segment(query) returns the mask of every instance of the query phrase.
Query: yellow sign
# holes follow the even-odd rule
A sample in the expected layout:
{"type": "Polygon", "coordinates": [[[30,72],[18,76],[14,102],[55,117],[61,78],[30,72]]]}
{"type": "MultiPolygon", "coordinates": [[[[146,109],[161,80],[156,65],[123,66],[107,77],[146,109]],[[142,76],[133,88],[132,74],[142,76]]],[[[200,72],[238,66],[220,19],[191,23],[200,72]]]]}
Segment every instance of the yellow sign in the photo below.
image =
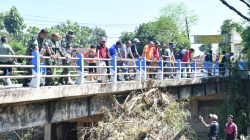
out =
{"type": "Polygon", "coordinates": [[[194,44],[203,44],[218,43],[228,43],[229,41],[228,35],[194,35],[194,44]]]}

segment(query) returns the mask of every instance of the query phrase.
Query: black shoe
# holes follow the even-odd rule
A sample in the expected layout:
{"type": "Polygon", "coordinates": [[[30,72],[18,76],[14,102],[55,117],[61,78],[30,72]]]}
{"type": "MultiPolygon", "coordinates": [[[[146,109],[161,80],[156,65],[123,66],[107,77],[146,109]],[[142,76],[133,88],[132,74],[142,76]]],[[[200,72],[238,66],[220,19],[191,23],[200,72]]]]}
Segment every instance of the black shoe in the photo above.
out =
{"type": "Polygon", "coordinates": [[[29,87],[29,85],[28,84],[24,84],[21,86],[25,87],[29,87]]]}
{"type": "Polygon", "coordinates": [[[117,81],[123,81],[121,79],[117,79],[117,81]]]}

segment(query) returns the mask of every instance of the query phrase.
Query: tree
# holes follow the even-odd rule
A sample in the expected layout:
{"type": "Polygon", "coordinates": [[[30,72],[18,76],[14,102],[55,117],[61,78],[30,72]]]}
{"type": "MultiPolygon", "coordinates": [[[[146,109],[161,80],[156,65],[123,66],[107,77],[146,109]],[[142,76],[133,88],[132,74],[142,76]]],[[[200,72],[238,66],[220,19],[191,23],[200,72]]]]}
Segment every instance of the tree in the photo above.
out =
{"type": "Polygon", "coordinates": [[[0,13],[0,30],[4,29],[4,17],[5,17],[4,13],[0,13]]]}
{"type": "Polygon", "coordinates": [[[119,36],[119,40],[123,42],[124,43],[130,40],[131,41],[134,39],[135,35],[135,33],[133,32],[128,32],[124,31],[126,32],[122,32],[120,38],[119,36]]]}
{"type": "Polygon", "coordinates": [[[210,50],[212,49],[212,44],[204,44],[200,46],[199,49],[200,51],[206,53],[210,50]]]}
{"type": "MultiPolygon", "coordinates": [[[[222,35],[226,35],[230,36],[231,34],[231,30],[234,28],[236,28],[236,31],[241,34],[244,29],[242,25],[240,23],[236,22],[235,22],[231,19],[226,19],[228,20],[224,20],[222,26],[220,27],[221,33],[222,35]]],[[[231,46],[230,42],[226,43],[220,43],[219,46],[219,50],[222,51],[230,52],[231,50],[231,46]]]]}
{"type": "Polygon", "coordinates": [[[143,45],[147,44],[149,41],[153,41],[157,40],[163,43],[168,44],[169,42],[173,42],[178,46],[180,46],[188,48],[190,47],[190,43],[187,35],[188,31],[187,26],[185,19],[187,19],[189,26],[195,23],[197,17],[193,15],[182,2],[177,4],[173,4],[169,5],[161,9],[161,15],[154,21],[146,23],[141,24],[136,30],[135,32],[135,36],[138,37],[142,44],[143,45]]]}
{"type": "Polygon", "coordinates": [[[10,33],[14,34],[16,36],[21,34],[23,29],[27,26],[24,23],[23,19],[19,13],[18,12],[16,7],[14,6],[9,10],[11,11],[7,12],[6,16],[4,18],[4,25],[6,30],[10,33]]]}

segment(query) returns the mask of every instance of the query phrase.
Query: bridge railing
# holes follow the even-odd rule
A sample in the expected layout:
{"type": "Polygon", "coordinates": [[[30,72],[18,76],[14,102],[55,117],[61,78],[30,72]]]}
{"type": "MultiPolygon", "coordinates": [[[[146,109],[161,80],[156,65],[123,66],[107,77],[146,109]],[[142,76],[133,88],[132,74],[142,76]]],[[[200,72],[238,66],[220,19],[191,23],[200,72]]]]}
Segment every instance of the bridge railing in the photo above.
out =
{"type": "MultiPolygon", "coordinates": [[[[227,65],[223,68],[220,67],[218,62],[213,63],[197,61],[195,60],[191,62],[182,62],[178,59],[173,62],[168,60],[156,60],[154,61],[143,58],[129,59],[121,59],[116,56],[111,56],[111,58],[85,58],[82,54],[78,54],[74,57],[70,58],[71,62],[71,65],[62,65],[58,64],[54,65],[45,65],[43,60],[52,59],[51,57],[46,56],[42,56],[37,52],[33,52],[32,56],[14,55],[0,55],[0,58],[6,57],[13,58],[19,58],[32,59],[32,65],[19,65],[21,64],[13,65],[0,65],[0,68],[5,68],[9,67],[14,68],[21,68],[32,69],[32,75],[10,75],[0,76],[0,79],[15,79],[32,78],[32,79],[29,85],[31,87],[39,88],[41,84],[45,81],[45,78],[68,77],[76,78],[75,84],[81,85],[85,83],[95,82],[99,81],[103,82],[108,81],[115,83],[121,80],[128,80],[145,81],[151,79],[161,80],[170,79],[196,78],[199,77],[226,76],[228,76],[230,72],[230,66],[227,65]],[[57,68],[64,68],[73,69],[72,74],[58,74],[48,75],[46,71],[48,69],[54,69],[57,68]],[[89,61],[96,61],[96,65],[87,65],[89,61]],[[97,69],[95,73],[89,73],[87,69],[97,69]],[[111,69],[109,73],[106,73],[107,69],[111,69]]],[[[69,58],[65,57],[58,57],[57,60],[69,60],[69,58]]],[[[245,66],[239,65],[243,71],[248,71],[249,76],[249,70],[243,68],[245,66]]]]}

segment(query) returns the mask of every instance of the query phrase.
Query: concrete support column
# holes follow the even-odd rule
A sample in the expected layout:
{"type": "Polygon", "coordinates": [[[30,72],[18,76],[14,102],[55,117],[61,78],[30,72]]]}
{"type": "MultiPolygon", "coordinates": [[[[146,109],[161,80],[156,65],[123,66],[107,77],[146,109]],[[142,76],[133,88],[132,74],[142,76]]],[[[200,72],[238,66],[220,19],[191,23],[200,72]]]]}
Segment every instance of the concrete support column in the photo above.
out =
{"type": "Polygon", "coordinates": [[[197,119],[199,114],[198,113],[198,100],[194,99],[193,101],[192,99],[191,108],[192,119],[195,120],[197,119]]]}
{"type": "Polygon", "coordinates": [[[50,124],[46,124],[44,127],[44,140],[56,140],[56,124],[54,123],[50,124]]]}

